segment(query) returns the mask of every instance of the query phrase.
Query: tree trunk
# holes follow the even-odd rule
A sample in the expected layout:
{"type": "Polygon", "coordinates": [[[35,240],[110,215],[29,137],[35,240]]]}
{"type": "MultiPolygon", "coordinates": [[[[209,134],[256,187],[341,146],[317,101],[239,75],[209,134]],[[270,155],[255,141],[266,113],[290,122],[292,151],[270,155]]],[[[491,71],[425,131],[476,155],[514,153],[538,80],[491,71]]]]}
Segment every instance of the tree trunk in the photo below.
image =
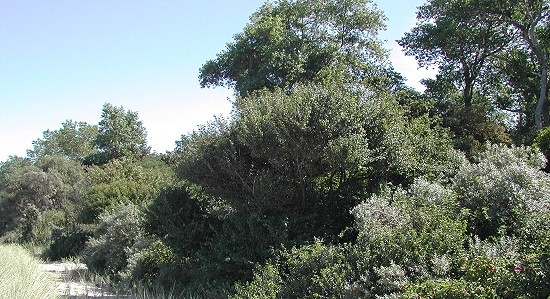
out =
{"type": "MultiPolygon", "coordinates": [[[[537,106],[535,112],[535,121],[536,127],[538,131],[542,130],[543,126],[542,122],[544,109],[546,105],[547,90],[547,86],[548,68],[547,63],[541,63],[541,70],[540,89],[539,100],[538,98],[537,106]]],[[[544,117],[546,119],[549,117],[545,114],[544,117]]],[[[543,125],[548,126],[548,122],[543,125]]]]}
{"type": "Polygon", "coordinates": [[[464,80],[465,85],[464,87],[463,94],[464,108],[468,108],[472,106],[473,91],[473,79],[465,74],[465,82],[464,80]]]}
{"type": "MultiPolygon", "coordinates": [[[[535,24],[532,24],[529,28],[527,35],[528,43],[531,45],[532,49],[540,64],[541,71],[540,72],[541,75],[540,80],[540,91],[536,109],[535,112],[535,124],[538,131],[542,130],[543,126],[543,113],[547,96],[548,69],[548,61],[547,56],[540,44],[535,34],[535,24]]],[[[548,126],[547,122],[545,125],[548,126]]]]}

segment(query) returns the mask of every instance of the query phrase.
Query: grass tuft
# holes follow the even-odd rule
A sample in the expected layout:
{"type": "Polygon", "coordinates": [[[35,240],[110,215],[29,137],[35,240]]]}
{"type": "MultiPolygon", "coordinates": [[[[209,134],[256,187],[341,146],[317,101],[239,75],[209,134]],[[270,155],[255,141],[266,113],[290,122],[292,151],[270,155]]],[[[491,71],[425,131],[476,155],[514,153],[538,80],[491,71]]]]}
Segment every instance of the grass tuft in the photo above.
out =
{"type": "Polygon", "coordinates": [[[56,283],[50,274],[42,270],[40,260],[30,255],[26,249],[18,245],[0,245],[0,298],[27,299],[56,299],[60,298],[57,293],[56,283]]]}

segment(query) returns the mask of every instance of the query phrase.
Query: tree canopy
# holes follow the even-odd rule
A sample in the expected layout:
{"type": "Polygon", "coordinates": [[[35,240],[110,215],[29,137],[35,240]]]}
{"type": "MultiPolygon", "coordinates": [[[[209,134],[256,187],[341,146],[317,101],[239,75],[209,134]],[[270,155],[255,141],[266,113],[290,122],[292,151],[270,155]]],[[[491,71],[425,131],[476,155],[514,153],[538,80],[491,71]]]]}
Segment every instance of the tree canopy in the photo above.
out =
{"type": "Polygon", "coordinates": [[[383,52],[377,37],[378,31],[384,29],[383,16],[370,0],[283,0],[272,3],[267,2],[251,16],[250,22],[241,33],[235,34],[233,42],[228,43],[225,50],[217,55],[216,59],[208,61],[201,67],[199,79],[202,87],[224,86],[233,88],[238,95],[244,96],[255,90],[265,88],[272,89],[276,87],[291,88],[295,83],[318,80],[328,68],[337,67],[346,69],[346,71],[364,76],[369,70],[368,64],[382,57],[383,52]]]}
{"type": "Polygon", "coordinates": [[[414,55],[421,66],[437,65],[441,72],[462,88],[463,102],[466,107],[471,106],[475,86],[479,83],[479,78],[485,74],[490,59],[505,48],[512,41],[507,25],[494,20],[491,15],[473,1],[453,1],[431,0],[417,9],[417,25],[398,42],[405,50],[406,55],[414,55]]]}
{"type": "Polygon", "coordinates": [[[99,153],[91,158],[99,160],[94,163],[105,163],[111,160],[126,157],[135,158],[142,157],[150,152],[150,148],[147,143],[147,132],[139,118],[137,113],[132,111],[127,111],[122,107],[116,107],[108,103],[103,106],[101,120],[98,125],[99,131],[95,141],[99,153]]]}

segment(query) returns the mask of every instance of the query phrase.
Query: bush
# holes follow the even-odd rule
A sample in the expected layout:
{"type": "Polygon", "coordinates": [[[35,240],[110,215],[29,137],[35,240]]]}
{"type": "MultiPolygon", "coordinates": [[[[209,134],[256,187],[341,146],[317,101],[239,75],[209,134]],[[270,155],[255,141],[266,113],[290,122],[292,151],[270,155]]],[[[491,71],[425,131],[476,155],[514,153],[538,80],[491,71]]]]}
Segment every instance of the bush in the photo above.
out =
{"type": "Polygon", "coordinates": [[[0,222],[0,235],[6,234],[4,240],[10,238],[14,241],[48,243],[51,239],[51,232],[60,226],[64,225],[65,221],[75,213],[75,207],[81,205],[88,188],[85,180],[83,168],[79,163],[56,156],[45,156],[33,162],[29,160],[16,158],[1,164],[0,173],[0,222]]]}
{"type": "Polygon", "coordinates": [[[404,269],[411,280],[423,279],[433,276],[438,276],[441,272],[441,258],[460,254],[467,239],[465,222],[461,219],[461,215],[455,213],[454,206],[455,198],[453,192],[437,184],[432,184],[419,180],[411,186],[409,190],[398,188],[394,191],[387,190],[380,195],[376,195],[354,208],[352,212],[356,220],[356,227],[359,232],[359,242],[370,249],[376,267],[386,267],[394,263],[404,269]]]}
{"type": "MultiPolygon", "coordinates": [[[[161,271],[171,264],[175,264],[179,261],[171,249],[159,240],[141,239],[145,241],[143,244],[136,244],[128,252],[127,266],[121,274],[123,280],[129,283],[144,283],[150,285],[160,284],[164,283],[159,278],[161,271]]],[[[172,280],[168,283],[172,284],[176,281],[172,280]]]]}
{"type": "Polygon", "coordinates": [[[170,186],[174,183],[175,175],[173,170],[163,162],[155,158],[145,158],[141,160],[126,159],[114,160],[102,166],[93,166],[88,168],[88,176],[92,184],[87,200],[80,214],[80,221],[86,223],[93,223],[101,213],[114,208],[119,205],[146,205],[159,196],[162,190],[170,186]]]}
{"type": "Polygon", "coordinates": [[[455,178],[453,189],[458,193],[458,201],[461,207],[468,209],[469,213],[469,230],[483,239],[502,233],[510,235],[519,235],[524,228],[534,221],[550,213],[550,177],[540,170],[544,165],[546,161],[540,152],[532,148],[518,147],[509,147],[502,145],[488,145],[486,150],[477,156],[478,163],[465,164],[455,178]]]}
{"type": "Polygon", "coordinates": [[[479,298],[488,299],[499,298],[495,293],[494,289],[489,288],[478,282],[467,281],[456,279],[440,279],[438,280],[430,280],[417,284],[411,286],[407,288],[402,297],[404,299],[430,298],[431,299],[475,299],[479,298]]]}
{"type": "Polygon", "coordinates": [[[80,229],[58,230],[53,232],[52,241],[48,249],[45,253],[45,257],[51,260],[58,261],[64,258],[76,257],[80,255],[84,249],[87,241],[93,236],[93,233],[84,228],[80,229]]]}
{"type": "Polygon", "coordinates": [[[425,117],[407,119],[395,98],[383,95],[375,96],[363,86],[351,86],[338,82],[328,82],[323,84],[297,85],[289,92],[284,90],[262,91],[236,101],[231,120],[217,120],[180,140],[179,172],[183,178],[201,186],[208,194],[222,198],[233,208],[240,212],[289,218],[290,230],[310,241],[316,236],[336,240],[341,231],[352,225],[353,220],[348,211],[366,195],[375,191],[386,183],[409,184],[419,175],[437,177],[452,168],[455,161],[449,136],[425,117]]]}
{"type": "Polygon", "coordinates": [[[254,272],[254,278],[249,282],[236,284],[234,293],[231,298],[356,298],[368,295],[371,284],[368,272],[370,265],[368,252],[361,252],[359,247],[349,244],[340,246],[324,244],[319,239],[312,244],[295,247],[289,250],[282,250],[276,258],[262,267],[257,267],[254,272]]]}
{"type": "MultiPolygon", "coordinates": [[[[537,136],[535,137],[534,144],[543,152],[547,159],[548,161],[550,158],[550,127],[547,127],[542,130],[538,132],[537,136]]],[[[548,164],[547,164],[545,168],[546,172],[550,172],[550,163],[548,164]]]]}
{"type": "Polygon", "coordinates": [[[198,191],[187,184],[182,184],[164,190],[148,207],[146,211],[147,222],[145,226],[149,232],[159,237],[176,253],[181,256],[186,256],[193,252],[195,252],[211,237],[214,232],[213,227],[215,217],[211,216],[208,210],[209,206],[208,199],[202,195],[198,191]]]}
{"type": "Polygon", "coordinates": [[[129,255],[128,250],[147,237],[144,232],[142,226],[144,221],[144,217],[137,207],[132,205],[124,205],[118,207],[112,211],[106,212],[100,216],[98,226],[94,232],[94,236],[88,240],[82,254],[83,260],[91,270],[104,274],[110,275],[116,278],[120,278],[121,271],[126,268],[129,255]]]}

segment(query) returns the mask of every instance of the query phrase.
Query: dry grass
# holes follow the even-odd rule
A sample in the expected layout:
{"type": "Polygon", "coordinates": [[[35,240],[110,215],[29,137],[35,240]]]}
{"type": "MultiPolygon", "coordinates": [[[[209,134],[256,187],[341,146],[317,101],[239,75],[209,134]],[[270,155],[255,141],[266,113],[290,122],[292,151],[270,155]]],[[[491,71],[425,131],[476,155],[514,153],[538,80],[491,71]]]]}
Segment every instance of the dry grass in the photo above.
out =
{"type": "Polygon", "coordinates": [[[60,298],[57,292],[57,287],[53,277],[41,268],[41,261],[29,254],[27,250],[18,245],[0,245],[0,298],[27,299],[56,299],[60,298]]]}

